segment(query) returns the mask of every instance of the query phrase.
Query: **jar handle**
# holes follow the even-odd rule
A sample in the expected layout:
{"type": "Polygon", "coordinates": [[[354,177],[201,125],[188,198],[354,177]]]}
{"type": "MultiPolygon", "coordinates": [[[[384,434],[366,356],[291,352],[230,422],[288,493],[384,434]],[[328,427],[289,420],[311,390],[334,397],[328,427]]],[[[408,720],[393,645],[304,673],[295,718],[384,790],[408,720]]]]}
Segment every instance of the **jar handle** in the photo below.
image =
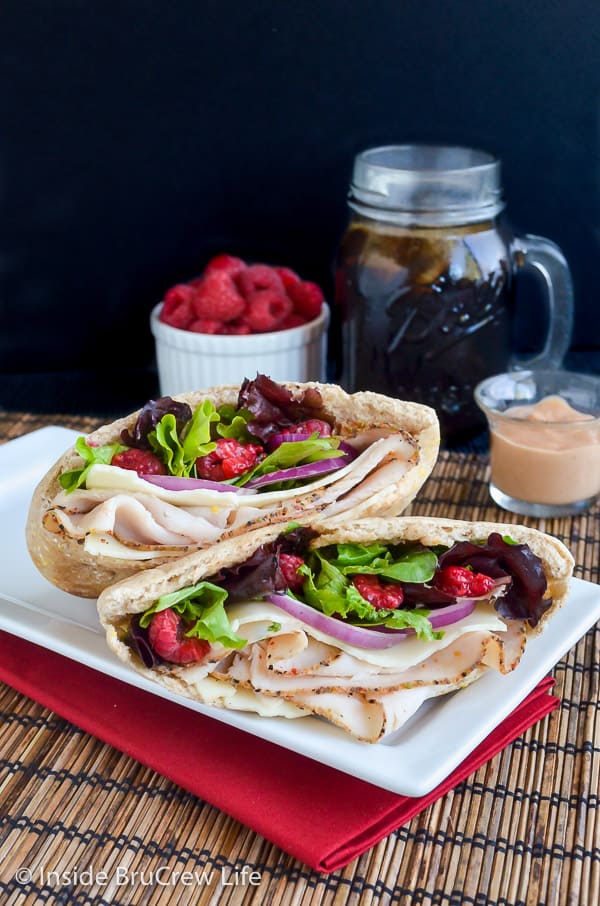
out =
{"type": "Polygon", "coordinates": [[[513,246],[513,259],[517,270],[535,270],[545,282],[549,321],[548,333],[542,350],[535,356],[526,360],[513,360],[512,367],[518,369],[535,367],[552,369],[561,367],[563,358],[569,347],[573,325],[574,303],[573,284],[568,264],[560,248],[547,238],[529,234],[515,238],[513,246]]]}

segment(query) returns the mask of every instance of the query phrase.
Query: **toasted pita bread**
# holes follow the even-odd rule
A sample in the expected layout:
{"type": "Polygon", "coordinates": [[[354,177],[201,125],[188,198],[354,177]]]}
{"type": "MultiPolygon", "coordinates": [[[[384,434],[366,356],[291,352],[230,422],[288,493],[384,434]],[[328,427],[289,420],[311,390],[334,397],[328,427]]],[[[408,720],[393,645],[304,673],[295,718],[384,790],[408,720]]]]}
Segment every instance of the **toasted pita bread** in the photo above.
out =
{"type": "MultiPolygon", "coordinates": [[[[176,543],[151,538],[149,543],[115,540],[113,529],[103,533],[96,529],[73,532],[66,507],[77,498],[85,497],[87,492],[77,492],[67,498],[59,483],[59,476],[64,472],[81,466],[81,459],[74,446],[67,451],[48,472],[35,490],[28,515],[26,534],[30,554],[39,571],[54,584],[71,593],[85,597],[96,597],[107,586],[135,572],[153,567],[228,537],[265,525],[292,521],[305,523],[319,513],[323,519],[355,519],[376,514],[398,514],[407,507],[430,473],[437,457],[439,442],[439,427],[435,412],[426,406],[395,400],[369,391],[348,395],[339,386],[313,383],[286,385],[296,397],[309,387],[318,389],[322,397],[322,414],[334,425],[334,432],[351,441],[371,443],[368,451],[373,463],[365,462],[360,466],[365,474],[352,486],[352,473],[337,485],[339,493],[334,491],[332,478],[329,486],[310,492],[310,486],[297,493],[288,491],[285,501],[242,516],[223,526],[209,526],[209,530],[200,541],[195,532],[176,543]]],[[[206,398],[218,406],[237,403],[239,385],[227,385],[179,395],[175,399],[186,402],[194,409],[206,398]]],[[[90,433],[87,440],[98,446],[118,441],[123,430],[133,428],[139,411],[90,433]]],[[[143,494],[124,494],[119,500],[140,510],[150,521],[155,517],[144,508],[151,497],[143,494]]],[[[357,469],[356,464],[367,458],[361,456],[347,469],[357,469]]],[[[158,536],[172,539],[172,532],[158,536]]],[[[253,499],[244,496],[243,502],[249,504],[253,499]]],[[[97,497],[101,501],[103,494],[98,490],[97,497]]]]}
{"type": "Polygon", "coordinates": [[[391,544],[418,542],[428,546],[450,546],[459,540],[483,543],[495,531],[529,547],[541,561],[552,603],[533,630],[524,620],[501,621],[490,602],[484,602],[467,618],[445,628],[443,640],[423,643],[416,637],[399,642],[385,656],[348,646],[288,619],[252,603],[231,605],[235,632],[244,619],[242,635],[249,642],[240,653],[229,652],[215,645],[205,663],[180,666],[165,662],[154,668],[146,667],[128,642],[130,618],[147,610],[160,597],[189,586],[247,560],[261,546],[277,539],[281,526],[269,526],[119,582],[102,593],[97,608],[111,649],[134,669],[179,694],[220,707],[297,717],[308,714],[321,715],[363,741],[375,742],[401,726],[425,699],[465,687],[492,668],[506,674],[517,667],[529,636],[541,632],[566,599],[574,560],[560,540],[525,526],[426,518],[397,517],[360,519],[344,528],[311,525],[320,532],[310,545],[316,548],[343,542],[367,543],[381,541],[391,544]],[[280,629],[262,638],[260,620],[278,620],[280,629]]]}

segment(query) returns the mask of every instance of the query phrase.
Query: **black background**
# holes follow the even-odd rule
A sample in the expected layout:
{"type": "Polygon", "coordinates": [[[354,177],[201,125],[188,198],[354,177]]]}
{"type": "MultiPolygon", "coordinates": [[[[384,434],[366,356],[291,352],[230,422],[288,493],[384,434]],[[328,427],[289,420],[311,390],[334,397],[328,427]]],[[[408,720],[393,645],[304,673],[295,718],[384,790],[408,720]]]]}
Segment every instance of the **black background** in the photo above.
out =
{"type": "Polygon", "coordinates": [[[458,143],[486,148],[501,156],[510,221],[519,229],[551,237],[562,247],[572,268],[576,294],[576,318],[569,363],[600,371],[600,264],[598,203],[600,112],[600,4],[595,0],[452,0],[349,0],[152,3],[148,1],[13,0],[2,4],[0,146],[0,404],[15,408],[110,413],[128,411],[156,391],[148,313],[168,285],[196,274],[213,254],[223,251],[294,267],[332,292],[332,257],[346,220],[345,200],[354,153],[377,144],[418,141],[458,143]]]}

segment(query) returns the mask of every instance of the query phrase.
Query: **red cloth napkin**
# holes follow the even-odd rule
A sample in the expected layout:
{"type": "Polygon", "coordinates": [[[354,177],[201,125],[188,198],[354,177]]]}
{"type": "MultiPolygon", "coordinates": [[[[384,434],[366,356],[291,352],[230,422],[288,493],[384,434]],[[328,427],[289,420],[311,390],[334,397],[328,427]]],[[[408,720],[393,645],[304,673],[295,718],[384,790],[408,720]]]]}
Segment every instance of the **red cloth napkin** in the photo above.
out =
{"type": "Polygon", "coordinates": [[[548,693],[555,681],[547,677],[471,754],[441,785],[424,797],[410,798],[391,793],[151,694],[16,637],[0,631],[0,679],[86,731],[120,750],[250,827],[291,855],[323,873],[340,869],[438,799],[558,705],[559,700],[548,693]]]}

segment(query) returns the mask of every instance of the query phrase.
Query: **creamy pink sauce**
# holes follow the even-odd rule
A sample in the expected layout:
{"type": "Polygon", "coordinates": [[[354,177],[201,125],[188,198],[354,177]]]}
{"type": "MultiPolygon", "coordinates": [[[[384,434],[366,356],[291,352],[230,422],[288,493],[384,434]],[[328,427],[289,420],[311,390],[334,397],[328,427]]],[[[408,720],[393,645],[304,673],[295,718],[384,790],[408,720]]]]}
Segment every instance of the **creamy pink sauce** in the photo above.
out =
{"type": "Polygon", "coordinates": [[[521,500],[543,504],[567,504],[588,499],[600,493],[600,419],[572,408],[567,401],[558,396],[548,396],[533,405],[512,407],[500,415],[494,414],[490,419],[490,456],[492,483],[507,495],[521,500]]]}

